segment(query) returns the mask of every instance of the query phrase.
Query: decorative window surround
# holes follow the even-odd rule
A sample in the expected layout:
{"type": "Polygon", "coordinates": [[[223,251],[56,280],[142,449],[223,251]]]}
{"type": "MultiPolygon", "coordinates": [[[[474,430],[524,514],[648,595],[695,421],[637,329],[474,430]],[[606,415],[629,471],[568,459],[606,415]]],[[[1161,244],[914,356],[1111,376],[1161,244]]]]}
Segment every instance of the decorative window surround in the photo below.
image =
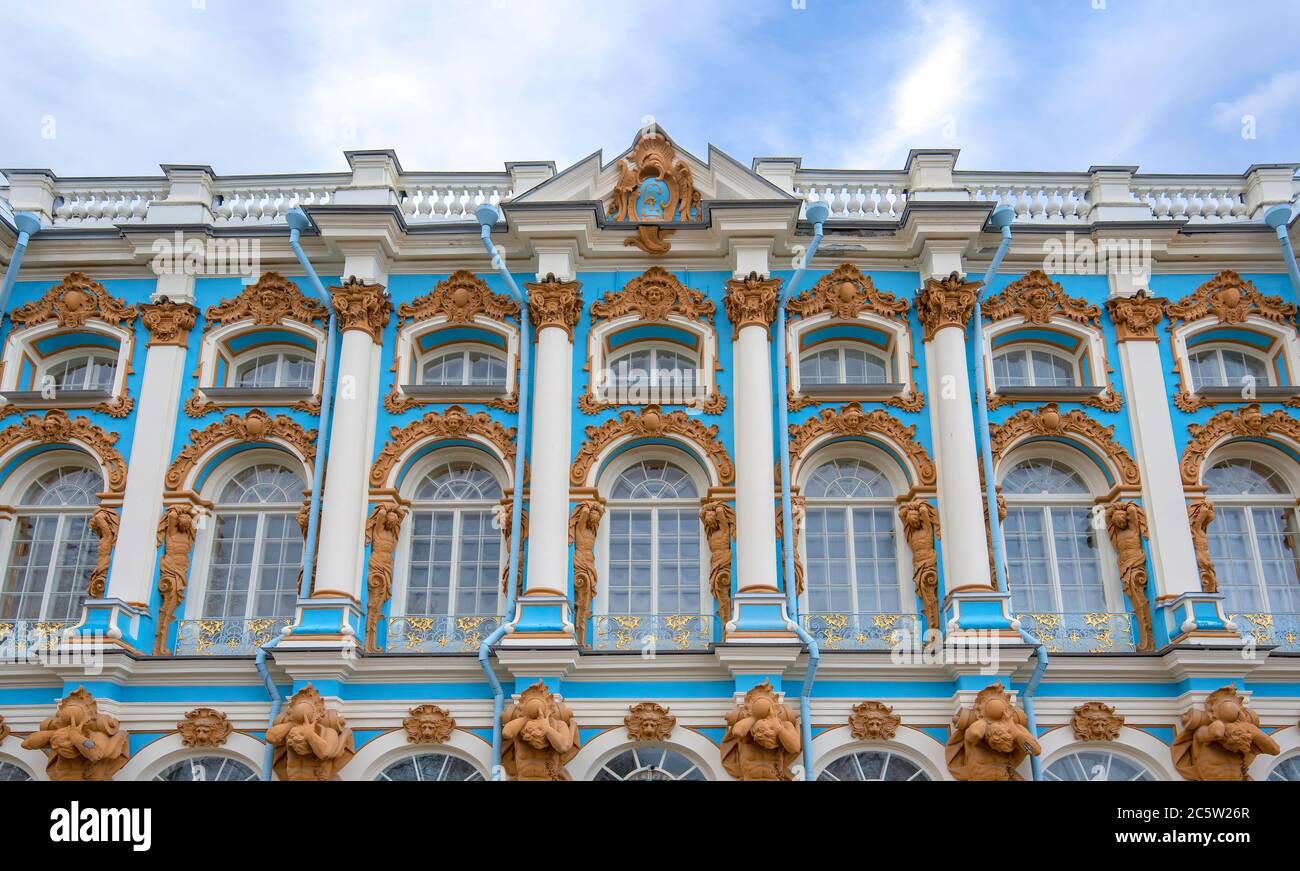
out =
{"type": "Polygon", "coordinates": [[[198,365],[195,374],[198,384],[183,408],[189,417],[200,417],[223,408],[257,406],[286,407],[312,414],[319,414],[324,376],[327,310],[323,304],[306,296],[294,283],[278,273],[266,272],[235,297],[207,308],[198,365]],[[265,387],[249,388],[232,386],[239,366],[255,356],[280,351],[292,351],[313,359],[312,385],[308,387],[265,387]]]}
{"type": "Polygon", "coordinates": [[[920,411],[925,405],[925,396],[917,387],[912,373],[918,365],[913,359],[910,330],[907,321],[908,301],[880,291],[855,266],[845,263],[821,278],[813,287],[787,302],[787,336],[789,383],[787,402],[791,411],[826,402],[851,401],[874,401],[908,411],[920,411]],[[817,350],[822,343],[830,341],[846,347],[859,344],[875,356],[884,356],[889,362],[890,382],[881,384],[801,385],[801,360],[805,354],[817,350]],[[833,335],[831,339],[818,339],[816,334],[836,326],[850,328],[862,336],[833,335]],[[879,333],[885,338],[879,343],[868,342],[864,336],[869,333],[879,333]]]}
{"type": "Polygon", "coordinates": [[[132,361],[135,345],[134,321],[138,314],[137,308],[109,295],[103,286],[84,273],[72,272],[38,299],[15,309],[10,317],[14,327],[5,340],[0,378],[0,418],[30,409],[87,408],[119,419],[128,416],[135,405],[127,390],[127,379],[133,372],[132,361]],[[114,361],[113,377],[108,389],[54,390],[43,387],[44,377],[57,365],[87,354],[110,356],[114,361]]]}
{"type": "Polygon", "coordinates": [[[1228,402],[1280,401],[1291,407],[1300,407],[1300,339],[1296,331],[1296,306],[1279,296],[1267,296],[1233,270],[1224,270],[1179,301],[1165,304],[1177,382],[1173,404],[1186,413],[1228,402]],[[1197,388],[1191,376],[1190,354],[1214,348],[1229,348],[1246,352],[1266,362],[1272,383],[1197,388]]]}
{"type": "MultiPolygon", "coordinates": [[[[694,388],[702,398],[695,406],[705,413],[717,414],[726,409],[726,399],[718,388],[717,373],[720,369],[714,320],[716,305],[699,291],[684,285],[671,273],[660,267],[652,267],[630,281],[620,290],[606,294],[602,300],[591,305],[592,326],[588,338],[588,357],[584,369],[588,372],[589,382],[578,399],[578,408],[586,414],[595,414],[606,408],[628,404],[607,399],[605,393],[611,385],[601,384],[598,376],[607,366],[610,359],[636,349],[663,348],[694,358],[700,377],[694,388]],[[616,348],[613,343],[624,330],[656,324],[669,328],[669,332],[684,331],[694,339],[694,348],[686,341],[665,336],[631,340],[616,348]]],[[[654,397],[643,405],[657,404],[654,397]]]]}
{"type": "Polygon", "coordinates": [[[480,403],[512,413],[519,410],[519,305],[507,295],[493,293],[484,280],[465,270],[459,270],[437,284],[430,293],[398,306],[398,330],[393,364],[390,370],[394,375],[392,387],[383,399],[384,409],[395,414],[429,404],[453,402],[480,403]],[[423,385],[418,372],[426,359],[453,346],[468,345],[505,358],[506,380],[504,387],[468,385],[423,385]],[[437,342],[446,333],[447,342],[437,342]]]}
{"type": "Polygon", "coordinates": [[[989,299],[981,309],[991,323],[983,328],[987,396],[990,409],[1020,402],[1076,402],[1111,413],[1122,408],[1122,397],[1114,389],[1100,321],[1101,309],[1082,298],[1070,298],[1061,286],[1040,270],[1033,270],[989,299]],[[1074,368],[1075,384],[1068,386],[999,386],[995,376],[994,356],[1010,350],[1045,351],[1070,360],[1074,368]]]}

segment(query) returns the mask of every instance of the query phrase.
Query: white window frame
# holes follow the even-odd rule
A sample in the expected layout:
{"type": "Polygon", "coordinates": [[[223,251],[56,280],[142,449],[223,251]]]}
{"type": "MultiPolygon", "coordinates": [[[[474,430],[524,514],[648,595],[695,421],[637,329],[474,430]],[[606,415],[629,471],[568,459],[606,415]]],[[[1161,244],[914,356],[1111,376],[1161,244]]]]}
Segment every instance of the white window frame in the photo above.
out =
{"type": "Polygon", "coordinates": [[[485,393],[495,394],[506,389],[511,380],[509,362],[506,354],[499,349],[481,342],[457,342],[444,345],[437,345],[418,355],[412,371],[415,380],[412,384],[421,386],[454,388],[458,387],[482,389],[485,393]],[[463,358],[464,372],[460,384],[431,384],[424,380],[424,368],[438,358],[458,354],[463,358]],[[473,353],[487,355],[505,366],[505,374],[502,383],[484,384],[473,384],[470,379],[470,361],[468,356],[473,353]]]}
{"type": "Polygon", "coordinates": [[[282,383],[287,356],[297,356],[306,359],[314,371],[316,367],[314,356],[309,350],[298,346],[279,344],[271,344],[247,349],[231,359],[227,367],[226,387],[255,391],[265,389],[276,389],[291,386],[295,389],[314,390],[314,382],[307,385],[286,385],[282,383]],[[238,384],[240,368],[261,358],[271,356],[277,356],[276,383],[271,385],[245,386],[238,384]]]}
{"type": "MultiPolygon", "coordinates": [[[[1110,370],[1103,335],[1099,328],[1077,323],[1056,314],[1046,325],[1028,324],[1023,316],[1016,316],[986,325],[983,331],[983,353],[985,358],[986,386],[990,394],[996,396],[999,388],[995,378],[994,356],[1011,350],[1026,349],[1043,350],[1073,362],[1074,388],[1092,388],[1103,390],[1110,385],[1108,374],[1110,370]],[[1003,334],[1017,332],[1029,326],[1040,329],[1044,328],[1072,336],[1080,340],[1080,348],[1073,353],[1064,348],[1037,339],[1011,340],[995,349],[995,340],[1003,334]],[[1082,364],[1086,358],[1091,379],[1084,381],[1082,364]]],[[[1043,385],[1040,389],[1047,392],[1072,388],[1043,385]]]]}
{"type": "MultiPolygon", "coordinates": [[[[915,381],[910,329],[905,321],[882,317],[871,312],[864,312],[851,319],[836,318],[831,312],[823,312],[806,318],[796,318],[787,322],[787,364],[789,388],[796,397],[802,395],[803,389],[800,376],[800,363],[805,352],[800,350],[803,333],[817,330],[832,323],[860,326],[884,332],[890,337],[884,348],[866,341],[838,338],[824,344],[842,343],[865,348],[870,352],[885,357],[889,364],[888,368],[895,382],[903,385],[897,395],[903,396],[918,388],[915,381]]],[[[845,390],[850,391],[875,385],[845,385],[845,390]]],[[[818,343],[805,350],[821,349],[823,343],[818,343]]],[[[819,389],[828,385],[817,385],[819,389]]]]}
{"type": "MultiPolygon", "coordinates": [[[[506,380],[504,387],[484,387],[484,396],[490,398],[511,396],[517,389],[518,379],[520,335],[518,325],[494,319],[482,314],[475,315],[470,324],[451,324],[446,314],[424,320],[408,323],[398,328],[392,370],[394,374],[393,395],[400,401],[408,398],[402,387],[420,384],[423,378],[419,373],[424,357],[462,343],[460,341],[434,345],[427,350],[420,349],[420,339],[449,326],[472,326],[501,336],[505,342],[506,380]]],[[[500,353],[500,349],[484,343],[476,343],[500,353]]]]}
{"type": "MultiPolygon", "coordinates": [[[[326,333],[324,329],[288,319],[273,325],[258,325],[249,318],[214,328],[204,334],[200,345],[196,392],[203,402],[224,406],[248,404],[248,396],[210,396],[205,392],[210,389],[223,389],[233,385],[238,364],[252,357],[271,352],[275,349],[288,349],[313,359],[313,380],[309,390],[313,399],[320,397],[324,378],[326,333]],[[309,342],[314,350],[285,342],[273,340],[251,346],[234,353],[229,348],[230,341],[243,335],[270,331],[284,331],[302,336],[309,342]],[[226,364],[226,375],[219,384],[217,378],[219,364],[223,359],[226,364]]],[[[266,388],[237,388],[244,394],[251,395],[266,388]]]]}
{"type": "MultiPolygon", "coordinates": [[[[269,503],[256,503],[244,509],[223,509],[218,500],[227,485],[242,472],[255,465],[276,464],[295,472],[310,487],[312,478],[309,470],[303,467],[300,460],[287,452],[270,449],[257,449],[243,452],[224,463],[209,475],[202,488],[209,507],[200,510],[187,591],[183,606],[185,620],[208,619],[244,620],[271,616],[247,612],[245,617],[211,618],[204,614],[204,605],[212,568],[218,515],[223,514],[265,512],[269,503]]],[[[255,574],[250,579],[246,612],[251,611],[255,601],[258,580],[256,571],[265,542],[262,533],[266,518],[259,518],[254,566],[255,574]]],[[[296,514],[308,495],[304,494],[303,499],[286,510],[296,514]]],[[[280,504],[273,504],[272,512],[280,513],[280,504]]]]}
{"type": "Polygon", "coordinates": [[[717,393],[717,361],[718,357],[716,332],[711,323],[692,320],[672,311],[661,321],[646,321],[642,315],[635,313],[600,321],[591,328],[588,339],[588,359],[589,389],[598,401],[604,402],[595,375],[608,367],[607,360],[633,350],[648,347],[660,347],[695,357],[700,379],[695,387],[701,396],[711,396],[717,393]],[[698,338],[697,349],[693,351],[688,346],[658,338],[645,338],[612,348],[608,347],[609,339],[626,328],[647,323],[656,323],[692,333],[698,338]]]}
{"type": "Polygon", "coordinates": [[[483,469],[495,478],[503,493],[510,492],[504,472],[494,460],[483,452],[472,448],[457,447],[435,450],[415,463],[402,480],[401,495],[409,510],[401,525],[396,553],[389,619],[410,616],[501,616],[505,600],[500,588],[500,576],[510,556],[503,537],[500,552],[500,562],[496,574],[496,609],[494,615],[461,615],[456,613],[457,575],[461,521],[458,513],[466,510],[498,512],[501,507],[500,500],[472,500],[461,502],[430,503],[415,500],[415,493],[422,481],[435,469],[450,463],[471,463],[483,469]],[[414,514],[421,510],[454,511],[457,515],[454,525],[452,549],[453,564],[448,591],[448,615],[411,614],[406,611],[411,573],[411,546],[414,514]],[[447,506],[433,509],[432,505],[447,506]]]}
{"type": "MultiPolygon", "coordinates": [[[[56,321],[49,321],[23,329],[13,330],[4,341],[3,371],[0,375],[0,392],[41,391],[41,377],[50,367],[70,357],[92,354],[115,358],[114,376],[109,391],[109,401],[116,400],[125,395],[126,387],[135,340],[134,331],[92,318],[72,332],[83,334],[98,335],[117,343],[117,350],[99,345],[84,345],[58,350],[45,357],[37,352],[35,347],[42,338],[68,331],[56,321]],[[20,383],[24,361],[29,361],[35,376],[30,387],[20,383]]],[[[101,396],[72,400],[57,396],[44,404],[65,408],[86,408],[105,401],[101,396]]]]}
{"type": "Polygon", "coordinates": [[[1031,383],[1022,385],[998,385],[999,388],[1031,388],[1048,390],[1083,386],[1081,374],[1078,359],[1070,356],[1065,350],[1043,343],[1035,342],[1016,342],[997,349],[993,352],[994,370],[993,378],[996,384],[996,362],[998,358],[1013,353],[1026,353],[1028,378],[1031,383]],[[1033,357],[1035,353],[1045,355],[1068,364],[1071,372],[1071,383],[1066,385],[1035,383],[1033,357]]]}
{"type": "MultiPolygon", "coordinates": [[[[892,491],[891,496],[853,499],[805,497],[805,512],[814,508],[839,507],[849,512],[853,508],[889,508],[893,529],[898,592],[900,608],[897,613],[904,615],[916,615],[916,595],[912,579],[912,558],[897,510],[900,496],[910,489],[899,468],[879,449],[860,443],[836,443],[819,450],[800,466],[799,492],[805,495],[809,480],[824,465],[838,460],[855,459],[872,466],[886,478],[892,491]]],[[[805,575],[805,591],[799,598],[801,612],[806,613],[825,613],[811,611],[809,592],[811,585],[808,561],[807,517],[798,523],[799,553],[805,575]]],[[[850,613],[877,613],[859,610],[851,512],[847,526],[851,598],[853,609],[850,613]]]]}
{"type": "Polygon", "coordinates": [[[1295,329],[1284,327],[1257,315],[1249,315],[1239,324],[1225,324],[1214,314],[1194,321],[1182,323],[1172,329],[1171,342],[1173,355],[1183,392],[1193,397],[1198,395],[1191,377],[1190,349],[1197,351],[1208,349],[1222,343],[1210,340],[1201,345],[1190,345],[1197,335],[1225,326],[1253,332],[1273,338],[1267,349],[1227,342],[1228,347],[1239,350],[1249,348],[1250,352],[1265,360],[1271,383],[1277,380],[1277,359],[1281,357],[1292,382],[1291,386],[1300,385],[1300,338],[1295,329]]]}
{"type": "MultiPolygon", "coordinates": [[[[698,395],[705,395],[703,385],[707,381],[696,352],[684,345],[660,340],[644,340],[629,343],[608,354],[607,368],[616,376],[619,360],[639,352],[650,352],[651,362],[644,387],[654,390],[671,389],[671,384],[661,385],[658,372],[665,371],[656,364],[660,354],[670,353],[687,358],[688,368],[696,373],[698,380],[689,388],[698,395]]],[[[597,378],[592,386],[597,398],[601,402],[626,404],[607,394],[611,391],[617,392],[622,387],[614,377],[602,386],[597,378]]]]}
{"type": "MultiPolygon", "coordinates": [[[[607,508],[598,528],[596,547],[596,563],[599,581],[592,612],[596,616],[610,615],[609,602],[611,516],[614,510],[652,510],[652,539],[657,536],[659,508],[691,509],[697,514],[708,491],[709,482],[698,464],[678,451],[656,447],[629,450],[618,456],[601,472],[598,482],[598,491],[607,508]],[[691,479],[699,495],[693,498],[645,500],[610,499],[613,485],[625,471],[644,461],[670,463],[685,472],[691,479]]],[[[712,614],[715,606],[712,591],[709,585],[710,557],[703,523],[699,521],[699,585],[700,615],[712,614]]],[[[651,582],[650,593],[654,616],[661,616],[658,611],[658,548],[651,547],[651,582]]]]}
{"type": "Polygon", "coordinates": [[[1005,475],[1024,462],[1032,460],[1051,460],[1068,467],[1083,481],[1087,492],[1083,494],[1017,494],[1002,492],[1009,511],[1014,508],[1037,508],[1045,513],[1047,554],[1050,570],[1050,579],[1057,610],[1049,613],[1073,613],[1060,610],[1062,603],[1061,583],[1051,519],[1050,508],[1085,508],[1094,520],[1093,527],[1105,613],[1126,613],[1126,608],[1120,587],[1116,560],[1104,524],[1099,528],[1094,521],[1100,508],[1098,500],[1111,490],[1097,468],[1074,450],[1063,446],[1034,442],[1010,452],[999,464],[996,476],[1000,487],[1005,475]]]}
{"type": "Polygon", "coordinates": [[[1198,391],[1204,388],[1215,389],[1235,388],[1245,386],[1240,384],[1233,384],[1228,377],[1223,356],[1224,352],[1235,352],[1262,365],[1265,377],[1264,383],[1256,386],[1275,386],[1276,377],[1271,360],[1262,352],[1250,347],[1226,342],[1212,342],[1188,348],[1187,353],[1189,384],[1189,391],[1198,391]],[[1200,385],[1195,383],[1193,358],[1202,354],[1214,354],[1222,383],[1200,385]]]}
{"type": "Polygon", "coordinates": [[[807,358],[830,351],[836,351],[838,356],[839,381],[805,385],[821,389],[840,387],[850,390],[857,388],[878,386],[897,382],[893,380],[893,362],[887,350],[864,342],[839,339],[814,345],[799,353],[798,366],[802,380],[802,364],[807,358]],[[850,350],[859,351],[883,364],[886,376],[884,382],[847,382],[846,377],[846,367],[845,352],[850,350]]]}

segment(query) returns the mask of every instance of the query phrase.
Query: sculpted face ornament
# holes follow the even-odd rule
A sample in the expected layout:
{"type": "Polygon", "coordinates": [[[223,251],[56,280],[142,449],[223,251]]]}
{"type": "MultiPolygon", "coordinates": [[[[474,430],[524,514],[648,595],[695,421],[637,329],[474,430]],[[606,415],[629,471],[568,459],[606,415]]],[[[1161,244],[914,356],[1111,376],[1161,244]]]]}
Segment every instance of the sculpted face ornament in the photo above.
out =
{"type": "Polygon", "coordinates": [[[1259,754],[1276,755],[1281,752],[1277,741],[1262,731],[1258,714],[1248,708],[1234,686],[1227,686],[1213,692],[1207,697],[1203,710],[1192,710],[1182,717],[1182,728],[1170,748],[1175,767],[1185,779],[1199,781],[1236,781],[1251,780],[1249,769],[1259,754]]]}
{"type": "Polygon", "coordinates": [[[854,706],[848,718],[851,733],[855,739],[867,741],[885,741],[894,739],[902,718],[894,713],[892,708],[880,702],[874,701],[867,701],[854,706]]]}
{"type": "Polygon", "coordinates": [[[444,744],[450,737],[455,727],[455,721],[445,709],[433,704],[423,704],[410,709],[408,717],[403,720],[403,726],[407,734],[408,742],[420,744],[444,744]]]}
{"type": "Polygon", "coordinates": [[[1115,713],[1115,708],[1100,702],[1090,702],[1075,708],[1071,723],[1076,739],[1083,741],[1112,741],[1118,738],[1125,721],[1124,717],[1115,713]]]}
{"type": "Polygon", "coordinates": [[[660,742],[668,739],[676,725],[676,717],[669,713],[669,708],[653,702],[644,702],[629,707],[630,714],[623,719],[630,739],[642,742],[660,742]]]}
{"type": "Polygon", "coordinates": [[[185,713],[185,720],[177,725],[184,747],[216,747],[224,744],[233,730],[225,713],[208,707],[200,707],[185,713]]]}

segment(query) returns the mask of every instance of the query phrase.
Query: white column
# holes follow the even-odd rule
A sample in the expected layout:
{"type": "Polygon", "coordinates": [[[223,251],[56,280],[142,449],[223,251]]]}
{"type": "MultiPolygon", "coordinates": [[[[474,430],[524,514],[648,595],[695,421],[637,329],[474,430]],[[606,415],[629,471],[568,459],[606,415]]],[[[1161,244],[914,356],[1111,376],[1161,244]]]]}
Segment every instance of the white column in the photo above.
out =
{"type": "Polygon", "coordinates": [[[182,275],[159,275],[153,304],[143,306],[143,321],[151,333],[143,373],[118,534],[106,587],[106,598],[119,600],[146,610],[151,595],[157,554],[156,530],[162,509],[165,475],[173,454],[175,426],[180,410],[189,334],[199,311],[192,306],[194,277],[182,275]]]}
{"type": "Polygon", "coordinates": [[[736,481],[736,565],[738,590],[761,589],[776,589],[776,550],[774,546],[775,508],[773,417],[771,375],[771,356],[768,326],[764,324],[748,324],[741,329],[734,347],[734,410],[736,481]]]}
{"type": "Polygon", "coordinates": [[[568,331],[559,323],[549,322],[537,331],[531,434],[528,560],[525,589],[527,593],[546,592],[567,594],[569,496],[568,483],[571,449],[571,427],[573,402],[572,373],[573,345],[568,331]]]}

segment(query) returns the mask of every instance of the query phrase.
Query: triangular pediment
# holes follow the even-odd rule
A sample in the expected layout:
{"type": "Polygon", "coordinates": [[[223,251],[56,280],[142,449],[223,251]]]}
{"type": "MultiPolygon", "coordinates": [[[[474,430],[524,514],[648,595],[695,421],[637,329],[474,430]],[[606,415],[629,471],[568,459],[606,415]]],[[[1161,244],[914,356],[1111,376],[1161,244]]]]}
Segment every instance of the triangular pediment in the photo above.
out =
{"type": "Polygon", "coordinates": [[[662,182],[661,202],[673,201],[676,221],[691,220],[701,220],[700,205],[715,201],[791,201],[797,200],[718,148],[710,145],[707,160],[702,160],[677,145],[656,123],[640,130],[629,147],[607,163],[603,161],[603,151],[597,151],[515,199],[514,204],[581,203],[602,202],[606,219],[629,222],[673,222],[662,214],[649,216],[623,207],[626,196],[645,197],[644,189],[629,190],[645,181],[662,182]]]}

